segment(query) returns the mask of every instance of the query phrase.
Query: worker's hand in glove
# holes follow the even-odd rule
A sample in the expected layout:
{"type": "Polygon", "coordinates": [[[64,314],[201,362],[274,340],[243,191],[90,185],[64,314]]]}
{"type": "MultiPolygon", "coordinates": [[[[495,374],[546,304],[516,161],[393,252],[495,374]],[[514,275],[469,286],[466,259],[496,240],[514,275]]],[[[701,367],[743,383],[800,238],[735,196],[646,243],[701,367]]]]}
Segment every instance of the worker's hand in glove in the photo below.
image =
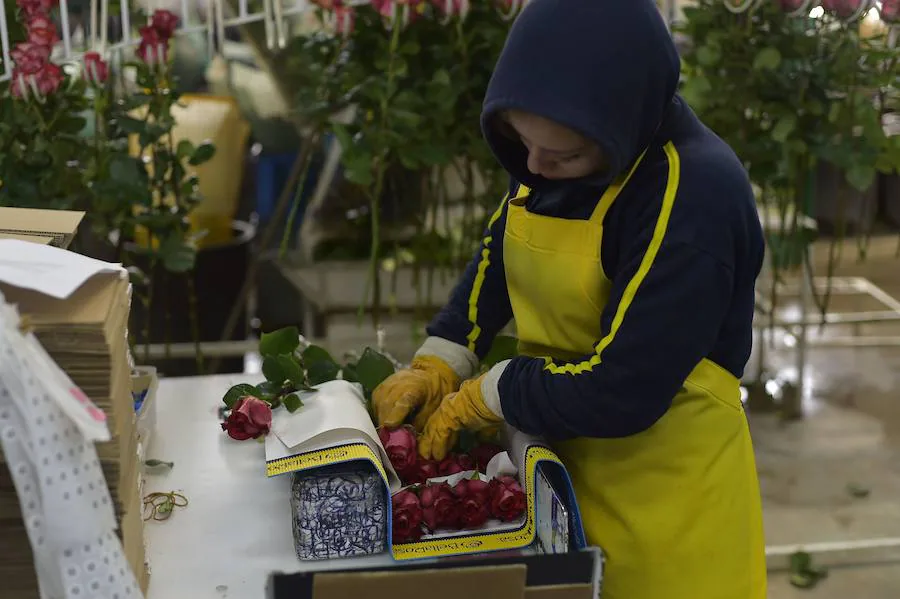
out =
{"type": "Polygon", "coordinates": [[[485,403],[482,390],[484,376],[464,382],[457,393],[452,393],[443,400],[427,422],[418,442],[419,453],[425,459],[443,460],[456,444],[460,430],[480,431],[495,426],[503,421],[502,417],[494,413],[485,403]]]}
{"type": "Polygon", "coordinates": [[[401,426],[413,412],[418,410],[413,424],[417,431],[421,431],[430,416],[437,408],[443,398],[457,389],[459,384],[459,378],[452,368],[439,358],[431,356],[422,356],[414,359],[409,368],[394,373],[373,390],[372,401],[378,426],[393,427],[401,426]]]}

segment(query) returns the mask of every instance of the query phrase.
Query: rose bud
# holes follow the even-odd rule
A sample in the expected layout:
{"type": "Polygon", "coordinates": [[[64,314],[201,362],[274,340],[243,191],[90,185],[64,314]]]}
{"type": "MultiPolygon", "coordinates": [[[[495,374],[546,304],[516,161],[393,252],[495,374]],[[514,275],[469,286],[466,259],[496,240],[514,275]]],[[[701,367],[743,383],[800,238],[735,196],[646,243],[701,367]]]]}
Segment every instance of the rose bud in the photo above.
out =
{"type": "Polygon", "coordinates": [[[460,513],[460,523],[462,528],[467,529],[482,527],[490,516],[490,498],[489,485],[485,481],[464,479],[453,488],[453,493],[458,498],[460,513]]]}
{"type": "Polygon", "coordinates": [[[221,426],[233,439],[240,440],[255,439],[268,434],[272,421],[272,413],[270,405],[262,400],[252,396],[246,396],[241,398],[234,404],[228,417],[221,426]]]}
{"type": "Polygon", "coordinates": [[[165,41],[170,39],[174,34],[179,22],[179,17],[170,11],[161,9],[154,12],[151,19],[151,25],[165,41]]]}
{"type": "Polygon", "coordinates": [[[84,74],[86,79],[94,85],[101,85],[106,82],[108,75],[108,67],[107,62],[103,61],[99,53],[95,52],[89,52],[84,55],[84,74]]]}
{"type": "Polygon", "coordinates": [[[423,518],[427,526],[433,531],[439,529],[454,529],[458,528],[460,516],[458,501],[447,483],[436,485],[428,485],[421,493],[420,502],[423,509],[423,518]]]}
{"type": "Polygon", "coordinates": [[[415,494],[407,490],[403,490],[392,496],[392,539],[395,544],[411,542],[418,540],[422,533],[421,526],[423,514],[419,499],[415,494]]]}
{"type": "Polygon", "coordinates": [[[449,476],[465,470],[459,463],[458,458],[455,454],[448,454],[438,465],[438,472],[440,476],[449,476]]]}
{"type": "Polygon", "coordinates": [[[484,474],[486,470],[487,465],[494,456],[503,451],[503,449],[495,444],[485,443],[475,447],[470,453],[476,464],[477,469],[484,474]]]}
{"type": "Polygon", "coordinates": [[[29,42],[25,42],[17,45],[11,52],[11,57],[18,71],[23,74],[34,74],[41,70],[48,61],[50,56],[50,48],[29,42]]]}
{"type": "Polygon", "coordinates": [[[438,477],[439,475],[437,462],[433,460],[419,458],[414,468],[411,468],[411,473],[409,474],[407,484],[421,484],[427,482],[428,479],[438,477]]]}
{"type": "Polygon", "coordinates": [[[408,478],[415,477],[418,462],[416,437],[412,428],[408,426],[391,429],[382,427],[378,429],[378,436],[394,469],[404,481],[408,478]]]}
{"type": "Polygon", "coordinates": [[[505,522],[517,520],[525,510],[526,502],[525,494],[521,486],[515,478],[508,476],[504,476],[490,481],[491,511],[492,516],[505,522]]]}

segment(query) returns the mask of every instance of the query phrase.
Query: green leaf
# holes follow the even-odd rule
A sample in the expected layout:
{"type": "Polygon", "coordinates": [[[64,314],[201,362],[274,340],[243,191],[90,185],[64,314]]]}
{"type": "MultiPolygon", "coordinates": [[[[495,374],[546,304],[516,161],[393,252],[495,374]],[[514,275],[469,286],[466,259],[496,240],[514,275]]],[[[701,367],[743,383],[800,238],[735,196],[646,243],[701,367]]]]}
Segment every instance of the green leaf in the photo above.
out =
{"type": "Polygon", "coordinates": [[[186,139],[182,139],[178,144],[176,151],[178,158],[182,159],[186,159],[195,153],[196,149],[192,142],[186,139]]]}
{"type": "Polygon", "coordinates": [[[808,572],[798,573],[791,574],[789,581],[792,586],[803,589],[809,589],[816,585],[818,581],[818,577],[808,572]]]}
{"type": "Polygon", "coordinates": [[[279,359],[280,356],[266,356],[263,361],[261,370],[267,381],[268,381],[279,386],[282,385],[287,378],[287,374],[285,372],[279,359]]]}
{"type": "Polygon", "coordinates": [[[852,496],[856,498],[864,498],[870,495],[870,489],[866,487],[856,483],[849,483],[846,488],[848,493],[852,496]]]}
{"type": "Polygon", "coordinates": [[[123,131],[130,134],[139,134],[144,131],[146,126],[144,121],[126,116],[122,116],[116,119],[116,122],[123,131]]]}
{"type": "Polygon", "coordinates": [[[874,165],[866,164],[853,164],[846,172],[845,176],[848,183],[857,190],[863,192],[869,190],[874,183],[877,173],[874,165]]]}
{"type": "Polygon", "coordinates": [[[341,369],[341,373],[342,379],[350,382],[359,383],[359,377],[356,365],[354,364],[347,364],[341,369]]]}
{"type": "Polygon", "coordinates": [[[307,372],[308,380],[311,385],[317,385],[329,381],[337,379],[341,369],[336,363],[324,361],[307,364],[307,372]]]}
{"type": "Polygon", "coordinates": [[[116,154],[111,157],[109,165],[109,172],[110,178],[118,183],[130,186],[139,181],[139,175],[138,164],[135,158],[122,154],[116,154]]]}
{"type": "Polygon", "coordinates": [[[302,365],[297,360],[293,354],[285,354],[275,357],[284,375],[284,379],[288,380],[295,385],[305,384],[307,377],[302,365]]]}
{"type": "Polygon", "coordinates": [[[317,385],[332,380],[336,379],[340,371],[340,367],[328,352],[322,347],[314,345],[310,345],[302,354],[304,363],[307,370],[307,376],[310,384],[317,385]]]}
{"type": "Polygon", "coordinates": [[[286,409],[291,413],[295,412],[304,405],[298,393],[292,393],[287,395],[283,399],[283,403],[286,409]]]}
{"type": "Polygon", "coordinates": [[[772,139],[780,143],[784,143],[790,135],[796,129],[797,120],[795,115],[786,115],[777,121],[771,132],[772,139]]]}
{"type": "Polygon", "coordinates": [[[762,70],[774,70],[781,64],[782,58],[781,53],[775,48],[771,47],[767,47],[758,52],[753,62],[753,70],[761,71],[762,70]]]}
{"type": "Polygon", "coordinates": [[[514,358],[518,355],[518,340],[514,337],[502,335],[495,336],[495,338],[490,349],[482,362],[483,365],[489,368],[501,361],[514,358]]]}
{"type": "Polygon", "coordinates": [[[174,462],[164,461],[156,459],[148,459],[144,461],[144,465],[151,468],[164,467],[171,470],[174,466],[174,462]]]}
{"type": "Polygon", "coordinates": [[[193,166],[198,166],[210,160],[215,154],[215,148],[213,144],[209,142],[204,142],[195,149],[189,160],[189,164],[193,166]]]}
{"type": "Polygon", "coordinates": [[[449,72],[445,69],[438,69],[432,76],[432,81],[436,84],[443,86],[448,86],[451,84],[451,80],[449,72]]]}
{"type": "Polygon", "coordinates": [[[57,126],[59,131],[64,133],[77,134],[84,130],[88,121],[85,118],[77,116],[67,116],[58,121],[57,126]]]}
{"type": "Polygon", "coordinates": [[[258,394],[258,398],[268,402],[274,407],[278,405],[280,402],[278,395],[281,391],[281,384],[272,382],[267,380],[256,386],[258,394]]]}
{"type": "Polygon", "coordinates": [[[259,389],[255,386],[248,384],[240,384],[232,386],[223,397],[224,404],[230,409],[241,398],[247,396],[258,397],[259,393],[259,389]]]}
{"type": "Polygon", "coordinates": [[[790,556],[790,570],[795,573],[802,573],[808,571],[812,563],[812,558],[810,554],[804,551],[797,551],[790,556]]]}
{"type": "Polygon", "coordinates": [[[300,344],[300,336],[299,329],[295,326],[290,326],[267,333],[262,333],[259,344],[259,352],[264,357],[295,353],[300,344]]]}
{"type": "Polygon", "coordinates": [[[159,251],[162,262],[165,269],[173,273],[183,273],[193,270],[196,260],[196,252],[195,248],[187,243],[177,233],[168,237],[161,245],[159,251]]]}
{"type": "Polygon", "coordinates": [[[395,371],[393,363],[386,357],[371,348],[366,348],[359,360],[356,368],[359,382],[367,392],[371,392],[382,382],[395,371]]]}
{"type": "Polygon", "coordinates": [[[690,105],[696,107],[704,105],[708,96],[712,91],[712,86],[709,80],[705,77],[697,75],[692,75],[687,79],[682,87],[681,94],[690,105]]]}
{"type": "Polygon", "coordinates": [[[721,50],[717,45],[708,44],[697,49],[696,53],[698,62],[702,65],[708,67],[713,66],[718,63],[721,57],[721,50]]]}

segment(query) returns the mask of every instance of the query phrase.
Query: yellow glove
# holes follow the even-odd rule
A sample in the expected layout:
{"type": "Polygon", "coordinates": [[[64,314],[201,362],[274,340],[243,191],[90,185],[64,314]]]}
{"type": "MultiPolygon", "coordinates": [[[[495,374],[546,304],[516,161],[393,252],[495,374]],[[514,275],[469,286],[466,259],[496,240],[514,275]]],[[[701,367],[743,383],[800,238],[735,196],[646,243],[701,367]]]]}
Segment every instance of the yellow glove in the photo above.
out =
{"type": "Polygon", "coordinates": [[[378,426],[395,427],[402,425],[413,411],[419,410],[414,422],[415,430],[422,430],[428,418],[437,408],[443,398],[457,389],[459,384],[459,376],[442,360],[432,356],[421,356],[413,360],[409,369],[400,370],[389,377],[373,390],[372,401],[378,426]]]}
{"type": "Polygon", "coordinates": [[[482,393],[482,377],[464,382],[457,393],[452,393],[443,400],[428,421],[418,441],[419,452],[422,457],[428,459],[442,460],[456,444],[459,431],[464,430],[478,431],[495,426],[504,420],[486,406],[482,393]]]}

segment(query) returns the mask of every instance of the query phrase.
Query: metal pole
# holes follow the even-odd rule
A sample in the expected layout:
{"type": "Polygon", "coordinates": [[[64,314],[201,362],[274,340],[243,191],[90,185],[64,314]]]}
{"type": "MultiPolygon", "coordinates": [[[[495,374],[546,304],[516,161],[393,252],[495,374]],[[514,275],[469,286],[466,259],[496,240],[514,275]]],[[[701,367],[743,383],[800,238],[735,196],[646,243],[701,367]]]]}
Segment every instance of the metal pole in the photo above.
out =
{"type": "Polygon", "coordinates": [[[891,538],[869,539],[846,541],[837,541],[801,544],[770,546],[766,547],[767,566],[769,570],[780,570],[789,569],[791,556],[799,552],[805,552],[817,558],[819,562],[828,562],[820,565],[838,566],[845,565],[859,565],[863,563],[880,563],[900,561],[900,536],[891,538]]]}

